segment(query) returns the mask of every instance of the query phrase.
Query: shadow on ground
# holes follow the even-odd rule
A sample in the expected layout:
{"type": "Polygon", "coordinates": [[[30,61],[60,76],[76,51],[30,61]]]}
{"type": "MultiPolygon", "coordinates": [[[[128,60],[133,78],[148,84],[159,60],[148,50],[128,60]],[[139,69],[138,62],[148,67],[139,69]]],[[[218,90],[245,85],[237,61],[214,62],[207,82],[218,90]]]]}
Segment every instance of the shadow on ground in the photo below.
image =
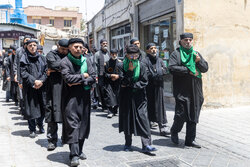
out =
{"type": "Polygon", "coordinates": [[[30,133],[29,134],[29,130],[18,130],[20,131],[15,131],[11,133],[12,135],[16,136],[29,137],[30,133]]]}
{"type": "Polygon", "coordinates": [[[18,122],[13,125],[24,126],[28,126],[28,122],[27,121],[25,122],[18,122]]]}
{"type": "MultiPolygon", "coordinates": [[[[116,152],[125,151],[123,150],[124,146],[124,145],[109,145],[111,146],[107,146],[103,148],[103,150],[112,152],[116,152]]],[[[134,146],[132,146],[132,150],[135,151],[141,152],[141,148],[134,146]]]]}
{"type": "Polygon", "coordinates": [[[14,106],[14,104],[8,103],[6,104],[2,104],[2,106],[14,106]]]}
{"type": "Polygon", "coordinates": [[[10,111],[7,113],[19,115],[19,111],[10,111]]]}
{"type": "Polygon", "coordinates": [[[21,116],[17,116],[19,117],[13,117],[10,119],[15,120],[23,120],[23,117],[21,116]]]}
{"type": "Polygon", "coordinates": [[[177,145],[173,143],[172,142],[170,138],[167,138],[163,139],[157,139],[152,141],[153,145],[164,146],[169,147],[184,148],[184,143],[183,145],[184,141],[183,139],[179,139],[179,144],[177,145]]]}
{"type": "Polygon", "coordinates": [[[119,128],[119,123],[114,123],[111,125],[115,128],[119,128]]]}
{"type": "Polygon", "coordinates": [[[60,163],[64,164],[69,165],[69,152],[56,152],[58,153],[53,153],[47,156],[47,159],[51,161],[60,163]]]}
{"type": "MultiPolygon", "coordinates": [[[[48,144],[48,140],[46,139],[38,139],[35,143],[41,146],[42,147],[46,148],[47,149],[48,144]]],[[[58,139],[57,146],[58,147],[63,147],[61,140],[58,139]]]]}

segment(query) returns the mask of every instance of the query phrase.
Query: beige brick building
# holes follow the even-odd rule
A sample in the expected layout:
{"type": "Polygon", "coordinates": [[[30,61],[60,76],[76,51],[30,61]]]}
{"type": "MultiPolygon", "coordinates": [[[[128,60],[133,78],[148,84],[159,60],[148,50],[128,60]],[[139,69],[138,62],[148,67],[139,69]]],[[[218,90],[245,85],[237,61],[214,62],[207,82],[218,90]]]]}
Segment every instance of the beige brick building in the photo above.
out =
{"type": "Polygon", "coordinates": [[[44,25],[46,25],[50,24],[52,26],[61,30],[67,31],[74,27],[80,30],[82,15],[82,13],[79,13],[79,8],[57,7],[53,10],[52,9],[41,6],[29,6],[24,8],[24,13],[27,14],[27,19],[28,23],[34,23],[44,25]]]}

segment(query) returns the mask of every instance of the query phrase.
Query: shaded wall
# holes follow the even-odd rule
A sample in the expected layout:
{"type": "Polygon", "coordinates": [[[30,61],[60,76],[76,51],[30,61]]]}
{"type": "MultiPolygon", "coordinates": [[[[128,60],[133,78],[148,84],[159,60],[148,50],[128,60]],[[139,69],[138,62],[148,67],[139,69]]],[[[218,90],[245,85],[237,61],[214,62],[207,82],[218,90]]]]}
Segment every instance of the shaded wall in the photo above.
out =
{"type": "Polygon", "coordinates": [[[203,75],[203,84],[205,99],[205,105],[214,107],[219,106],[234,106],[250,104],[250,54],[249,50],[250,44],[250,2],[246,0],[184,0],[184,30],[194,34],[195,41],[194,45],[196,50],[200,51],[203,56],[209,63],[209,72],[203,75]]]}

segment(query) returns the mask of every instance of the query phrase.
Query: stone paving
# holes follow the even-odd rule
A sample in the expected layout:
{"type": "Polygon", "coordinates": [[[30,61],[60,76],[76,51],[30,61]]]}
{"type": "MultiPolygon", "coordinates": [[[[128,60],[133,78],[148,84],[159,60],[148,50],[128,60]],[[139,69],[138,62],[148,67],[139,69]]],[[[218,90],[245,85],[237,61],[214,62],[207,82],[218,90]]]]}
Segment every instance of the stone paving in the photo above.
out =
{"type": "MultiPolygon", "coordinates": [[[[179,136],[181,143],[178,147],[172,144],[169,137],[164,137],[160,136],[158,130],[152,131],[152,140],[153,144],[158,150],[155,154],[150,156],[141,153],[141,143],[139,137],[133,137],[133,152],[123,152],[124,135],[118,133],[118,116],[108,119],[106,117],[107,113],[101,112],[101,110],[93,110],[91,116],[91,131],[89,139],[85,143],[84,152],[87,156],[87,160],[81,161],[80,167],[175,167],[188,167],[192,166],[197,167],[250,167],[250,112],[250,106],[238,108],[226,109],[205,110],[201,112],[200,122],[197,127],[197,142],[203,146],[202,149],[188,148],[184,147],[185,126],[179,136]]],[[[0,121],[0,167],[63,167],[69,165],[69,150],[68,145],[62,145],[59,139],[58,146],[54,151],[48,152],[46,148],[47,146],[46,134],[40,134],[34,139],[29,138],[29,133],[27,125],[27,121],[22,119],[18,112],[18,107],[14,106],[13,102],[6,103],[4,98],[6,93],[0,90],[0,110],[1,114],[0,121]]],[[[168,109],[167,113],[169,124],[171,126],[174,112],[168,109]]],[[[61,134],[61,125],[59,131],[59,137],[61,134]]]]}

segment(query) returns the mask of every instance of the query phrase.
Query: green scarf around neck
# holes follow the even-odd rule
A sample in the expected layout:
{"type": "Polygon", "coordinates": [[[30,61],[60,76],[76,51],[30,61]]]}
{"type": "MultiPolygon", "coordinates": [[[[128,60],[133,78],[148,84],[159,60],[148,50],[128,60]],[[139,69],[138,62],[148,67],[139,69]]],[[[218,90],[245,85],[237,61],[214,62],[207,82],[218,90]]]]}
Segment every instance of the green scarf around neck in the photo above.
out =
{"type": "Polygon", "coordinates": [[[189,49],[183,48],[185,47],[180,46],[180,50],[181,60],[182,64],[185,66],[195,75],[196,71],[197,70],[199,74],[199,75],[196,76],[199,78],[203,77],[202,76],[200,71],[197,67],[196,69],[196,65],[195,61],[196,57],[194,53],[196,53],[193,49],[193,47],[192,47],[189,49]]]}
{"type": "MultiPolygon", "coordinates": [[[[71,55],[73,54],[69,53],[67,54],[69,55],[67,55],[70,61],[76,65],[81,66],[81,74],[87,73],[87,64],[86,60],[87,58],[82,55],[81,54],[81,59],[78,59],[71,55]]],[[[84,86],[85,91],[86,90],[89,90],[90,88],[90,86],[84,86]]]]}
{"type": "Polygon", "coordinates": [[[129,60],[126,56],[125,59],[123,61],[123,66],[125,71],[127,72],[129,67],[129,63],[132,62],[134,67],[135,67],[133,71],[134,72],[133,76],[133,80],[135,83],[138,79],[140,74],[140,64],[138,59],[134,60],[129,60]]]}

